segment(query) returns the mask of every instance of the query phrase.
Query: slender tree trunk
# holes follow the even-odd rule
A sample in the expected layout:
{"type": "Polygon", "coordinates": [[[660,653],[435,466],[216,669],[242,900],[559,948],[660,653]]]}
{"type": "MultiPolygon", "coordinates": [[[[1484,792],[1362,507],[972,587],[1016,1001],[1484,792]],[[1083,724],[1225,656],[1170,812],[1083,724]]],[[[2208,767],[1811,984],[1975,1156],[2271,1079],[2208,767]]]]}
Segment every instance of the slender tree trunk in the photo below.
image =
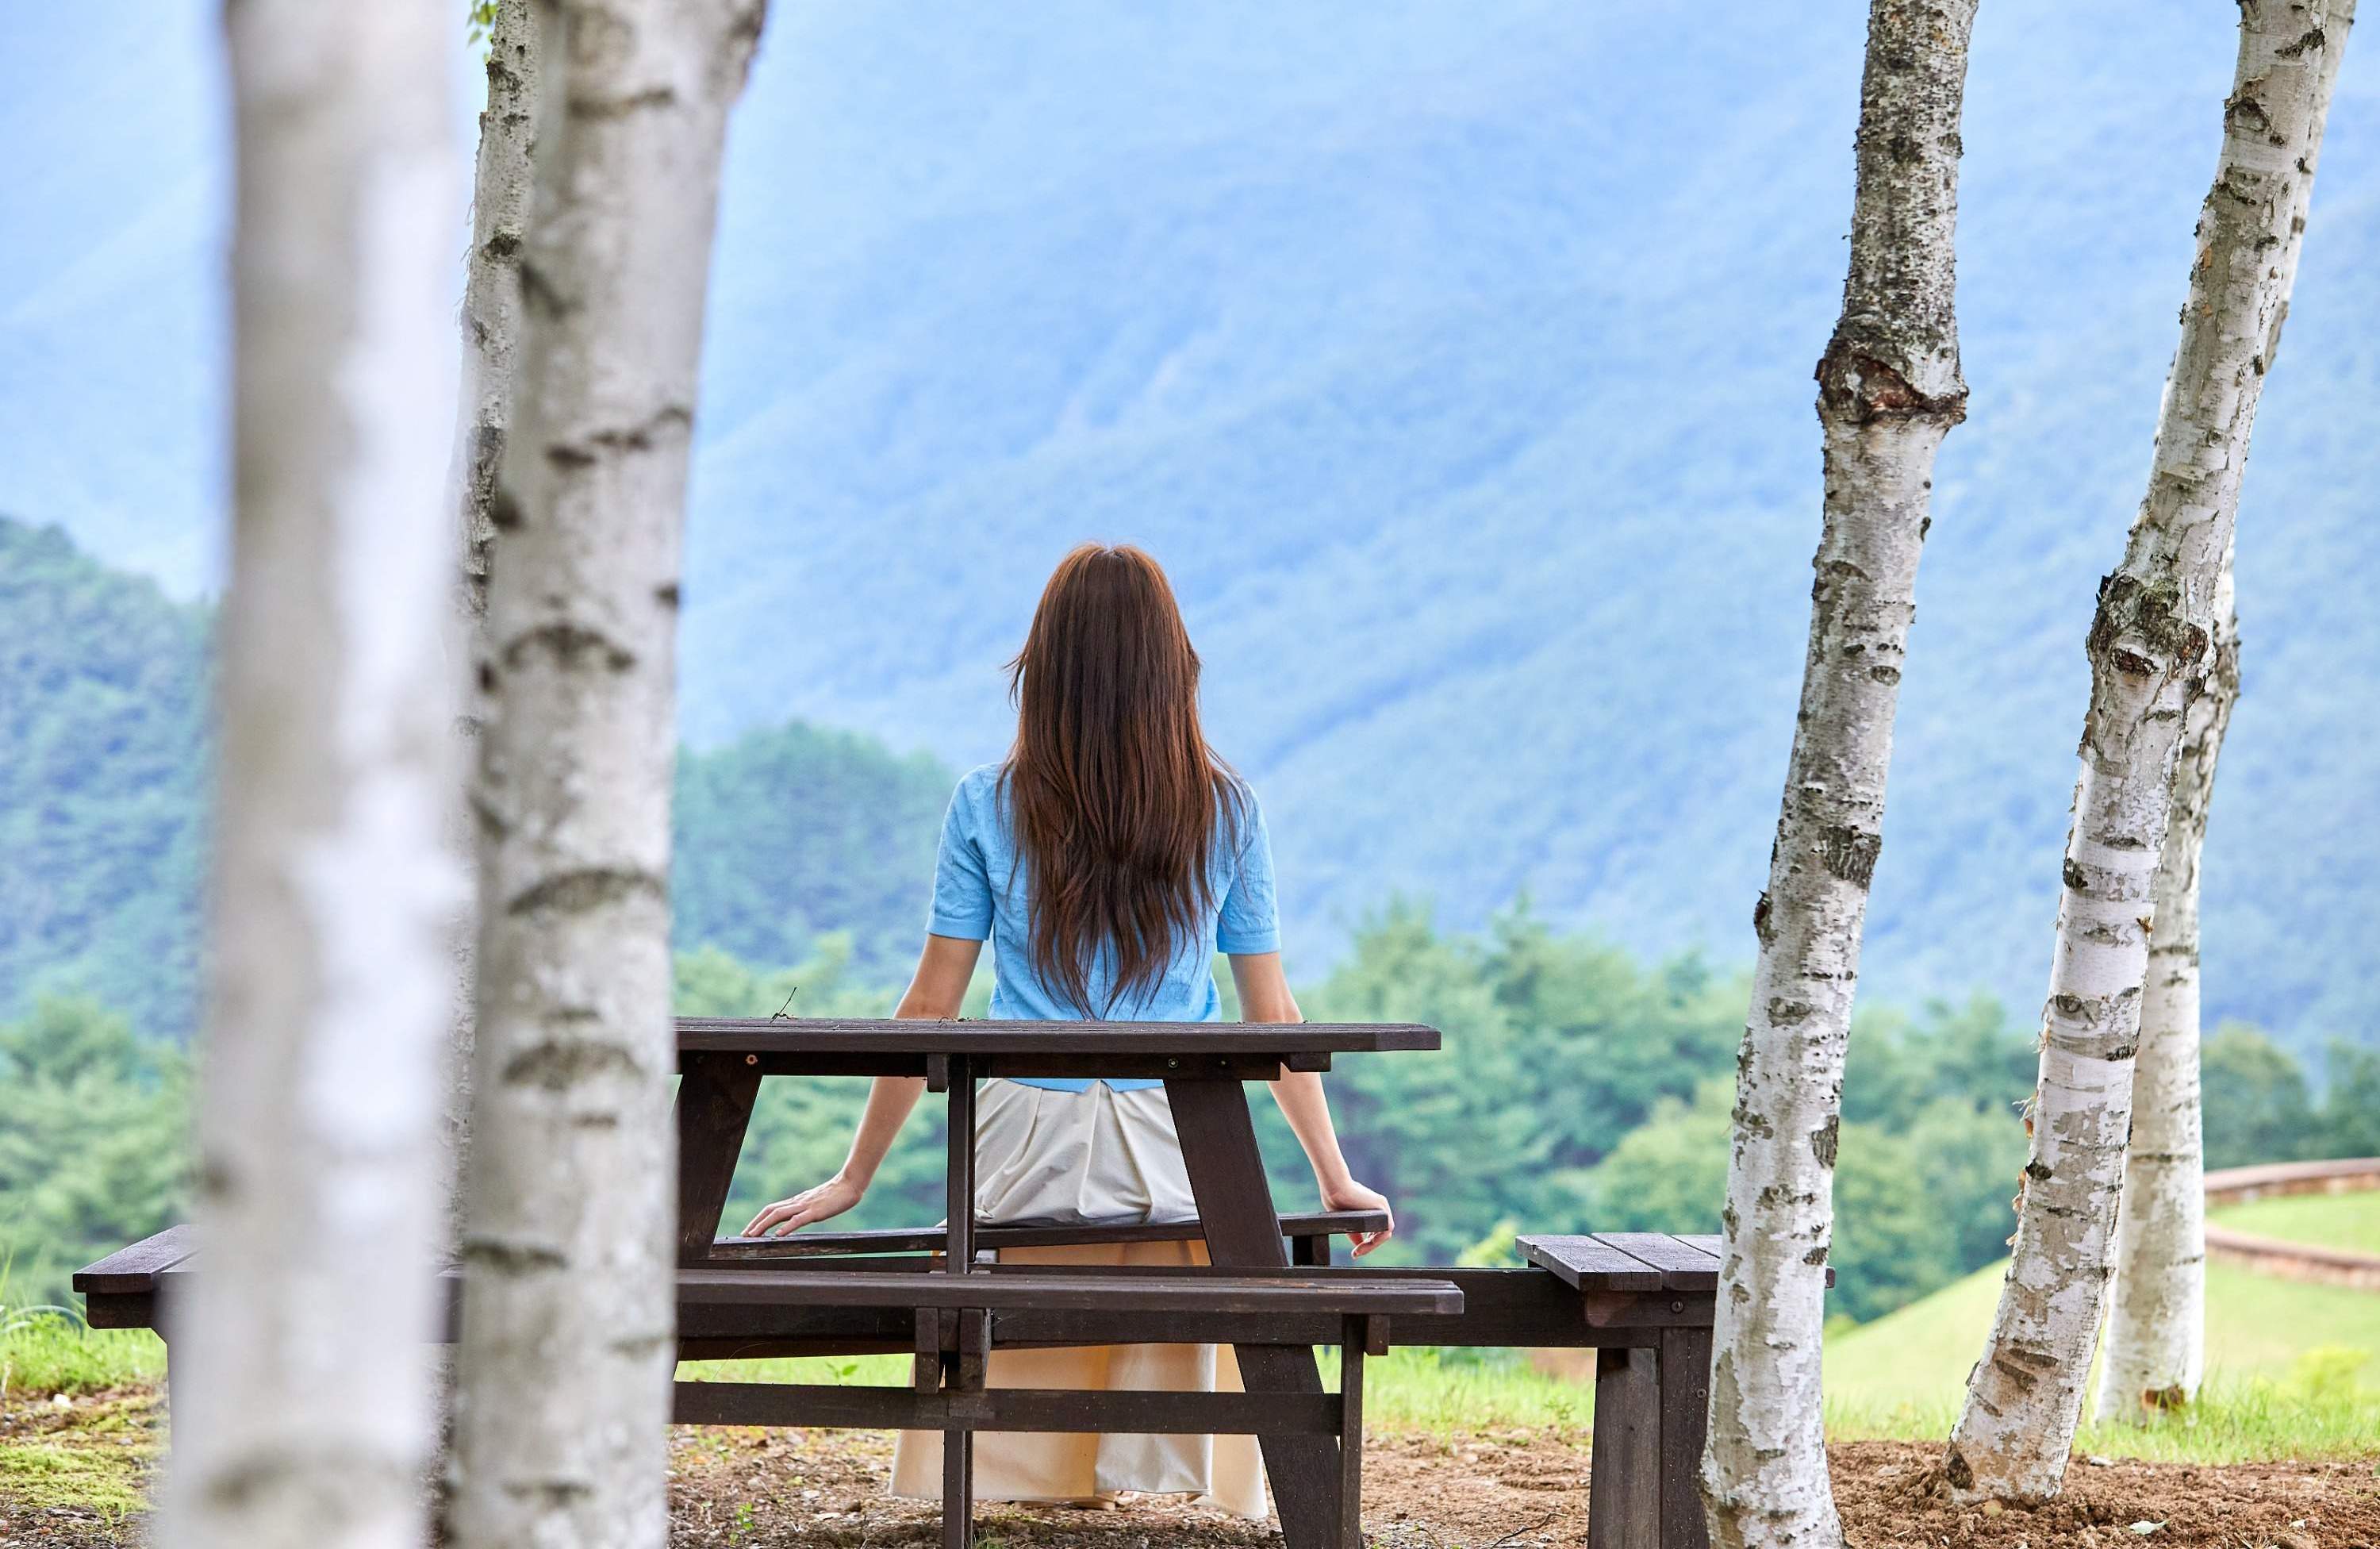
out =
{"type": "Polygon", "coordinates": [[[2216,762],[2238,688],[2237,624],[2230,606],[2231,572],[2227,561],[2220,579],[2213,670],[2185,715],[2173,787],[2173,805],[2152,895],[2154,912],[2134,1080],[2132,1126],[2125,1158],[2117,1250],[2097,1409],[2101,1420],[2137,1418],[2186,1404],[2196,1395],[2204,1367],[2204,1188],[2200,1072],[2199,868],[2216,762]]]}
{"type": "MultiPolygon", "coordinates": [[[[483,655],[488,570],[496,534],[494,510],[499,470],[512,417],[520,326],[519,262],[529,218],[532,187],[531,152],[538,104],[540,53],[532,0],[497,0],[488,33],[487,101],[481,112],[474,185],[472,244],[468,261],[464,299],[461,413],[455,449],[462,542],[458,609],[473,659],[483,655]]],[[[460,1236],[460,1183],[468,1160],[473,1036],[477,922],[467,904],[455,928],[455,970],[458,987],[450,1043],[445,1123],[453,1236],[460,1236]]],[[[465,689],[464,736],[475,742],[483,719],[476,701],[476,684],[465,689]]],[[[468,822],[458,826],[458,848],[468,857],[475,838],[468,822]]]]}
{"type": "Polygon", "coordinates": [[[674,1059],[666,890],[679,551],[704,302],[725,123],[760,30],[759,0],[542,0],[552,109],[540,127],[536,208],[520,273],[525,324],[515,422],[504,459],[481,675],[489,706],[477,796],[482,829],[479,1009],[456,1446],[455,1536],[464,1545],[659,1545],[665,1536],[665,1433],[674,1357],[674,1142],[667,1108],[674,1059]]]}
{"type": "Polygon", "coordinates": [[[207,1052],[198,1129],[200,1273],[174,1311],[176,1411],[161,1538],[182,1546],[413,1545],[421,1536],[420,1475],[432,1438],[426,1343],[432,1333],[439,1063],[448,1016],[444,933],[464,882],[444,840],[460,791],[451,731],[455,701],[444,634],[455,546],[442,482],[454,366],[447,323],[454,165],[445,113],[452,12],[438,0],[327,7],[311,0],[237,0],[225,9],[238,169],[233,260],[235,519],[230,584],[222,617],[207,1052]]]}
{"type": "Polygon", "coordinates": [[[1768,883],[1754,916],[1760,951],[1739,1072],[1703,1483],[1713,1541],[1722,1545],[1840,1545],[1820,1424],[1820,1356],[1842,1070],[1869,885],[1878,854],[1892,733],[1937,450],[1965,408],[1954,311],[1954,244],[1961,110],[1974,0],[1874,0],[1864,73],[1850,265],[1840,319],[1816,370],[1824,445],[1824,508],[1803,687],[1768,883]]]}
{"type": "MultiPolygon", "coordinates": [[[[2139,1419],[2194,1399],[2204,1368],[2203,1106],[2200,1084],[2199,888],[2201,858],[2217,760],[2239,689],[2239,636],[2231,558],[2227,550],[2216,602],[2212,665],[2204,689],[2186,712],[2173,788],[2173,808],[2155,887],[2150,973],[2143,993],[2133,1119],[2119,1206],[2117,1253],[2097,1409],[2101,1420],[2139,1419]]],[[[2267,373],[2276,364],[2301,250],[2302,240],[2283,244],[2279,299],[2262,360],[2267,373]]],[[[2317,113],[2326,115],[2352,15],[2342,11],[2332,24],[2338,37],[2323,54],[2317,113]]],[[[2295,185],[2292,231],[2303,232],[2321,149],[2317,140],[2295,185]]]]}
{"type": "Polygon", "coordinates": [[[457,453],[461,468],[464,613],[476,622],[486,615],[488,563],[497,532],[494,512],[499,475],[513,413],[520,323],[519,267],[531,210],[533,144],[541,63],[533,0],[497,0],[488,33],[487,99],[481,114],[474,184],[473,226],[463,307],[464,388],[457,453]]]}
{"type": "Polygon", "coordinates": [[[2060,1488],[2109,1278],[2154,919],[2155,876],[2165,846],[2186,717],[2214,664],[2217,605],[2254,413],[2301,237],[2305,199],[2353,0],[2242,0],[2239,60],[2216,180],[2202,211],[2189,300],[2160,417],[2149,488],[2119,569],[2105,579],[2085,647],[2093,676],[2058,921],[2018,1235],[1993,1328],[1946,1452],[1945,1474],[1960,1499],[2046,1500],[2060,1488]]]}

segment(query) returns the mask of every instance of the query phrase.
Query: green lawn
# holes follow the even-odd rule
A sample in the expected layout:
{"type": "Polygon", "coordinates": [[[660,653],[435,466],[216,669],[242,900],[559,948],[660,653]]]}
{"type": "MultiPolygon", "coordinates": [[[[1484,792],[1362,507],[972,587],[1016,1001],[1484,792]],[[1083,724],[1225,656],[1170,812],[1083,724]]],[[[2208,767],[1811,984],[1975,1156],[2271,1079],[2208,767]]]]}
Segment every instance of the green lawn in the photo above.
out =
{"type": "Polygon", "coordinates": [[[2271,1198],[2222,1208],[2210,1214],[2209,1221],[2240,1232],[2290,1241],[2380,1255],[2380,1189],[2338,1195],[2309,1194],[2271,1198]]]}
{"type": "MultiPolygon", "coordinates": [[[[2077,1443],[2082,1451],[2212,1462],[2372,1452],[2380,1434],[2380,1294],[2270,1277],[2216,1262],[2208,1270],[2208,1372],[2199,1404],[2172,1421],[2146,1430],[2126,1425],[2087,1426],[2077,1443]]],[[[1829,1433],[1838,1437],[1926,1438],[1946,1435],[1996,1309],[2002,1270],[1994,1265],[1867,1325],[1839,1334],[1828,1341],[1826,1375],[1829,1433]]]]}

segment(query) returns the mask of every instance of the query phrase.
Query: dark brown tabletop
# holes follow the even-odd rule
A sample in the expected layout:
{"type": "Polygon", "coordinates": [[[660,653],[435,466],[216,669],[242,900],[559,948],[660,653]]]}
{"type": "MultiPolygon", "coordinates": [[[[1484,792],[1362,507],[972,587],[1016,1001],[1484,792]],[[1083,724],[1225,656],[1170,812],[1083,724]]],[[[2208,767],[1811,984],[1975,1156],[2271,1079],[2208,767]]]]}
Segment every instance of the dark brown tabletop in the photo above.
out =
{"type": "Polygon", "coordinates": [[[677,1023],[680,1069],[687,1069],[692,1056],[737,1056],[767,1075],[933,1075],[936,1062],[963,1057],[977,1077],[1020,1076],[1248,1079],[1292,1070],[1326,1070],[1337,1054],[1437,1050],[1441,1039],[1435,1028],[1412,1024],[846,1019],[819,1018],[680,1018],[677,1023]]]}

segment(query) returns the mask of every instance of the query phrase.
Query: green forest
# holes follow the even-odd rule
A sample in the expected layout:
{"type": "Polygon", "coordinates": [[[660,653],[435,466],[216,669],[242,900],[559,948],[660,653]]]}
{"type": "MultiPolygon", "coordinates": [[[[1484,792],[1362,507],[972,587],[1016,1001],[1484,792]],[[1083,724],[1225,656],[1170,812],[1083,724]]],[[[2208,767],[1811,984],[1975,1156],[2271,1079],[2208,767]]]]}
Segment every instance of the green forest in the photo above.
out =
{"type": "MultiPolygon", "coordinates": [[[[198,982],[207,614],[85,558],[58,532],[0,519],[0,723],[15,753],[0,771],[0,1257],[8,1265],[0,1302],[64,1301],[74,1267],[179,1217],[198,982]]],[[[1425,905],[1392,901],[1358,924],[1339,960],[1298,987],[1304,1011],[1316,1019],[1427,1021],[1447,1031],[1442,1053],[1346,1061],[1329,1079],[1351,1162],[1401,1210],[1393,1258],[1439,1261],[1491,1251],[1511,1229],[1713,1229],[1723,1188],[1730,1080],[1748,987],[1737,968],[1689,954],[1651,961],[1600,938],[1558,929],[1518,902],[1475,933],[1438,929],[1425,905]]],[[[881,1015],[890,1011],[919,939],[939,817],[954,774],[928,756],[900,756],[866,736],[789,722],[680,759],[674,879],[679,1010],[707,1016],[881,1015]]],[[[2032,1027],[1973,997],[1904,1008],[1865,1001],[1852,1040],[1839,1172],[1836,1312],[1871,1319],[2001,1255],[2024,1146],[2018,1107],[2034,1081],[2032,1027]]],[[[2334,1045],[2318,1085],[2297,1055],[2258,1030],[2229,1024],[2206,1043],[2209,1165],[2380,1152],[2380,1051],[2334,1045]]],[[[839,1163],[864,1091],[856,1081],[778,1079],[765,1085],[732,1200],[742,1210],[825,1178],[839,1163]]],[[[915,1120],[854,1224],[918,1226],[941,1215],[940,1123],[929,1104],[915,1120]]],[[[1283,1205],[1310,1201],[1312,1184],[1285,1125],[1258,1104],[1283,1205]]]]}
{"type": "MultiPolygon", "coordinates": [[[[79,552],[59,530],[0,519],[0,1017],[25,1013],[40,993],[86,995],[128,1016],[142,1033],[185,1042],[198,1025],[209,611],[169,602],[152,582],[105,567],[79,552]]],[[[928,756],[900,757],[868,738],[795,723],[754,732],[712,750],[681,754],[674,814],[673,905],[680,945],[716,945],[753,962],[805,961],[830,933],[842,933],[856,970],[882,982],[901,973],[922,923],[940,817],[954,776],[928,756]]]]}
{"type": "MultiPolygon", "coordinates": [[[[1418,909],[1393,908],[1363,928],[1347,960],[1299,995],[1312,1018],[1426,1020],[1447,1031],[1442,1052],[1344,1061],[1327,1079],[1352,1165],[1397,1204],[1401,1230],[1386,1259],[1443,1262],[1495,1248],[1512,1229],[1714,1230],[1724,1188],[1732,1067],[1747,983],[1690,957],[1648,965],[1596,940],[1554,933],[1517,909],[1477,936],[1441,933],[1418,909]]],[[[1835,1312],[1864,1322],[2002,1256],[2024,1143],[2017,1106],[2033,1084],[2033,1038],[1987,1000],[1903,1012],[1871,1006],[1855,1020],[1838,1170],[1835,1312]]],[[[72,1269],[181,1217],[189,1061],[176,1045],[136,1034],[127,1015],[90,997],[45,997],[0,1030],[0,1255],[11,1265],[0,1302],[65,1301],[72,1269]]],[[[2335,1049],[2327,1090],[2317,1095],[2295,1057],[2255,1030],[2232,1024],[2206,1043],[2208,1165],[2380,1153],[2380,1052],[2335,1049]]],[[[788,1000],[804,1015],[885,1015],[897,989],[857,972],[849,936],[828,933],[801,965],[767,970],[710,946],[678,955],[677,1006],[685,1015],[767,1016],[788,1000]]],[[[764,1083],[731,1199],[730,1216],[823,1179],[839,1165],[866,1092],[861,1080],[784,1078],[764,1083]]],[[[940,1116],[924,1104],[850,1224],[915,1227],[941,1218],[942,1177],[940,1116]]],[[[1283,1209],[1312,1201],[1312,1181],[1285,1125],[1259,1101],[1261,1128],[1283,1209]]]]}

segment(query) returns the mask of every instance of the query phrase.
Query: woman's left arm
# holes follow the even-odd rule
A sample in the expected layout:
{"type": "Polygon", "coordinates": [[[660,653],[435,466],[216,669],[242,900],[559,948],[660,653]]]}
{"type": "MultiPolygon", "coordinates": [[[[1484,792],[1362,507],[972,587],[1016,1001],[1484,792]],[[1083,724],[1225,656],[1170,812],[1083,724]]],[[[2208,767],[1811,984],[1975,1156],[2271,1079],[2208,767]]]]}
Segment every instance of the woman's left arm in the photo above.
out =
{"type": "MultiPolygon", "coordinates": [[[[1394,1231],[1393,1216],[1387,1198],[1354,1178],[1343,1156],[1318,1073],[1288,1071],[1270,1084],[1276,1100],[1312,1165],[1325,1208],[1334,1210],[1378,1210],[1390,1216],[1387,1229],[1355,1236],[1353,1255],[1365,1256],[1388,1239],[1394,1231]]],[[[1295,1023],[1304,1020],[1286,981],[1278,952],[1232,955],[1230,960],[1244,1019],[1256,1022],[1295,1023]]]]}

